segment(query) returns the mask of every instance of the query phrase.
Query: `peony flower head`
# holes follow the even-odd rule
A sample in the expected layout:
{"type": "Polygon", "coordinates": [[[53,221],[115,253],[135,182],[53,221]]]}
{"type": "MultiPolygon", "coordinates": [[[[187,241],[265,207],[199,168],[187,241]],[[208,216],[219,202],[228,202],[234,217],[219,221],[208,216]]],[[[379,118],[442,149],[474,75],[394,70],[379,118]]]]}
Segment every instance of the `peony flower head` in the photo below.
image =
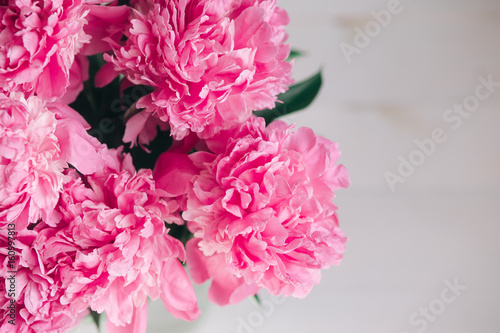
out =
{"type": "MultiPolygon", "coordinates": [[[[91,175],[83,176],[72,169],[67,169],[64,174],[68,179],[64,184],[56,209],[61,217],[59,223],[53,227],[42,220],[32,230],[21,229],[15,237],[16,294],[14,298],[4,292],[0,292],[0,319],[9,318],[11,298],[15,301],[16,323],[21,323],[19,332],[66,332],[77,324],[90,307],[95,311],[108,313],[108,332],[134,328],[134,332],[145,332],[147,317],[147,298],[157,299],[161,297],[168,311],[180,318],[193,321],[199,314],[195,295],[186,273],[180,261],[186,259],[183,244],[169,235],[164,222],[170,220],[170,212],[177,209],[175,201],[166,200],[160,197],[156,189],[151,170],[142,170],[136,173],[132,166],[130,156],[124,155],[118,150],[106,150],[102,153],[107,165],[91,175]]],[[[0,278],[7,283],[9,275],[7,270],[9,257],[7,237],[8,229],[4,227],[0,232],[0,259],[4,265],[0,271],[0,278]]],[[[11,223],[17,230],[17,223],[11,223]]]]}
{"type": "MultiPolygon", "coordinates": [[[[161,297],[167,309],[176,316],[188,320],[194,320],[199,314],[195,295],[186,273],[179,260],[185,260],[185,252],[182,243],[169,235],[164,222],[177,219],[171,214],[177,211],[178,207],[175,201],[162,198],[156,188],[151,169],[134,172],[129,155],[122,156],[120,151],[110,150],[106,159],[107,167],[100,172],[81,178],[72,172],[73,181],[65,184],[59,207],[62,218],[67,224],[66,228],[52,237],[44,241],[46,251],[52,251],[52,244],[61,244],[70,239],[82,249],[75,257],[72,269],[68,269],[62,283],[67,284],[66,293],[63,301],[67,303],[80,300],[98,312],[106,311],[110,326],[136,325],[140,322],[145,323],[146,318],[141,315],[147,308],[147,297],[154,299],[161,297]],[[179,288],[183,289],[182,295],[175,291],[179,288]]],[[[67,250],[62,246],[62,253],[67,250]]]]}
{"type": "MultiPolygon", "coordinates": [[[[182,214],[195,238],[188,247],[195,251],[201,251],[208,261],[221,262],[210,257],[224,255],[224,267],[232,276],[227,282],[228,288],[242,288],[241,282],[236,283],[233,278],[240,278],[249,286],[266,287],[273,295],[304,297],[320,279],[320,269],[340,263],[346,239],[339,227],[336,212],[336,207],[333,203],[334,191],[349,186],[348,170],[335,163],[340,154],[336,144],[316,135],[310,128],[300,128],[294,131],[282,121],[275,121],[266,128],[262,118],[253,118],[235,130],[222,132],[206,142],[209,151],[198,151],[189,156],[202,171],[192,179],[192,190],[188,193],[186,210],[182,214]]],[[[200,264],[189,266],[200,282],[211,277],[220,285],[224,286],[223,277],[210,276],[211,269],[200,264]]],[[[235,298],[235,289],[226,291],[226,299],[235,298]]],[[[197,262],[203,262],[200,254],[187,254],[197,262]]]]}
{"type": "MultiPolygon", "coordinates": [[[[43,333],[47,332],[64,333],[75,327],[88,313],[87,308],[84,304],[78,302],[68,303],[61,302],[61,298],[65,296],[65,290],[63,283],[64,274],[73,262],[72,257],[78,248],[67,243],[54,244],[60,249],[64,248],[64,253],[56,250],[49,253],[39,253],[40,243],[47,237],[41,236],[37,230],[17,230],[15,235],[8,234],[15,231],[17,225],[13,222],[9,227],[3,228],[0,232],[0,259],[2,266],[0,273],[0,281],[3,285],[0,289],[0,332],[43,333]]],[[[54,228],[43,230],[54,234],[60,229],[54,228]]]]}
{"type": "Polygon", "coordinates": [[[47,101],[53,101],[64,94],[69,83],[71,69],[75,56],[83,45],[89,42],[90,36],[83,31],[83,26],[88,22],[84,19],[87,13],[83,0],[42,0],[38,1],[30,0],[8,0],[8,6],[0,6],[0,88],[6,91],[20,91],[29,95],[35,94],[47,101]]]}
{"type": "Polygon", "coordinates": [[[0,226],[17,220],[19,230],[25,227],[30,223],[35,223],[41,218],[53,226],[57,221],[58,217],[54,210],[59,198],[59,194],[65,181],[63,170],[68,167],[68,162],[85,175],[94,172],[104,164],[99,152],[102,147],[98,141],[87,134],[88,125],[78,113],[67,106],[60,104],[47,104],[38,97],[34,96],[25,99],[21,93],[13,93],[10,97],[0,94],[0,226]]]}
{"type": "Polygon", "coordinates": [[[184,1],[178,0],[168,1],[164,0],[148,1],[137,1],[130,29],[125,33],[128,38],[124,47],[115,43],[115,53],[104,58],[113,64],[116,71],[121,72],[133,83],[152,86],[156,89],[136,104],[164,122],[169,123],[173,137],[178,140],[195,131],[201,137],[206,138],[222,130],[241,123],[250,117],[252,111],[274,107],[277,95],[285,91],[291,82],[291,64],[285,61],[291,48],[285,42],[287,38],[284,28],[289,19],[285,11],[276,6],[276,0],[226,0],[216,1],[200,0],[184,1]]]}

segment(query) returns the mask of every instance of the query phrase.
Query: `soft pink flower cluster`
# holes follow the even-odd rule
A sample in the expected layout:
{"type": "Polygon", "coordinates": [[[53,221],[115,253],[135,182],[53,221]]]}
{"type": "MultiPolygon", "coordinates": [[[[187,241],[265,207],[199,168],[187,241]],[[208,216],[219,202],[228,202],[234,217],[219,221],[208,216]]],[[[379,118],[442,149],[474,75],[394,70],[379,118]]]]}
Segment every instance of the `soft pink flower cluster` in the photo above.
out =
{"type": "Polygon", "coordinates": [[[29,223],[34,223],[41,219],[54,226],[58,219],[58,214],[54,212],[64,180],[63,170],[71,164],[84,174],[93,173],[104,164],[99,152],[101,145],[96,139],[89,136],[85,130],[89,128],[86,122],[77,112],[65,105],[53,103],[48,105],[36,96],[25,99],[21,94],[13,93],[11,97],[0,94],[0,226],[15,220],[19,229],[27,227],[29,223]]]}
{"type": "Polygon", "coordinates": [[[43,99],[50,100],[60,97],[64,94],[69,83],[70,69],[73,64],[75,55],[84,44],[89,42],[90,36],[84,33],[83,26],[87,23],[85,19],[86,13],[83,0],[42,0],[38,1],[28,0],[10,0],[8,6],[0,6],[0,87],[7,91],[22,91],[30,94],[35,93],[43,99]]]}
{"type": "MultiPolygon", "coordinates": [[[[154,299],[161,297],[167,309],[176,316],[188,320],[194,320],[199,314],[195,295],[180,261],[185,259],[185,252],[182,243],[169,235],[164,222],[175,220],[174,214],[178,208],[177,202],[161,197],[155,186],[151,170],[145,169],[135,172],[128,155],[122,161],[120,152],[112,151],[107,154],[106,159],[107,167],[93,175],[81,178],[72,172],[73,179],[64,189],[59,210],[67,226],[44,244],[64,244],[69,240],[78,245],[80,254],[66,275],[68,285],[65,289],[68,302],[77,299],[99,313],[106,311],[110,324],[119,326],[128,325],[142,325],[148,317],[137,315],[147,309],[147,297],[154,299]],[[183,288],[183,295],[174,291],[178,288],[183,288]]],[[[67,250],[62,246],[59,250],[66,254],[67,250]]]]}
{"type": "Polygon", "coordinates": [[[0,272],[0,276],[5,279],[5,288],[0,289],[1,308],[0,313],[0,332],[66,332],[77,325],[79,320],[88,314],[87,308],[76,302],[67,303],[61,300],[64,296],[63,280],[66,272],[74,260],[74,251],[66,244],[59,244],[54,254],[46,250],[43,241],[47,238],[46,232],[58,231],[57,229],[45,227],[43,231],[40,225],[39,231],[23,229],[17,232],[15,237],[16,261],[15,268],[6,263],[11,255],[8,244],[13,239],[8,237],[7,229],[3,228],[0,232],[0,259],[4,264],[0,272]],[[10,302],[15,294],[15,303],[10,302]]]}
{"type": "Polygon", "coordinates": [[[211,299],[220,304],[233,303],[264,286],[274,295],[305,297],[320,278],[320,269],[340,263],[346,240],[338,225],[336,207],[333,203],[334,191],[349,186],[348,171],[336,162],[340,154],[336,144],[314,134],[310,128],[300,128],[294,131],[282,121],[275,121],[266,128],[263,119],[254,117],[237,129],[223,132],[219,135],[206,141],[206,149],[190,155],[191,161],[201,170],[192,179],[192,184],[187,193],[187,200],[183,215],[195,237],[187,243],[189,268],[196,282],[202,282],[213,276],[211,299]]]}
{"type": "Polygon", "coordinates": [[[131,0],[131,6],[99,0],[11,0],[0,4],[0,263],[0,333],[13,331],[26,333],[69,332],[91,311],[108,315],[107,332],[146,332],[148,299],[161,299],[170,314],[190,322],[201,315],[194,290],[183,263],[187,265],[192,280],[197,284],[212,279],[208,299],[220,305],[235,303],[265,287],[274,295],[304,297],[320,279],[320,270],[340,262],[346,241],[337,221],[334,191],[349,186],[348,171],[336,162],[340,154],[336,145],[306,128],[295,129],[278,120],[266,126],[264,119],[253,116],[252,111],[274,108],[278,96],[291,82],[290,46],[286,44],[288,16],[273,0],[131,0]],[[89,134],[89,122],[103,119],[110,106],[98,104],[97,96],[120,94],[119,104],[126,88],[144,84],[155,89],[135,102],[124,117],[129,122],[112,136],[113,150],[89,134]],[[123,141],[148,145],[161,129],[170,131],[173,143],[156,154],[150,169],[136,169],[123,141]],[[101,89],[119,75],[120,92],[115,84],[101,89]],[[99,66],[99,56],[107,61],[99,66]]]}
{"type": "Polygon", "coordinates": [[[44,100],[51,101],[58,100],[65,103],[72,103],[83,88],[82,82],[88,79],[88,60],[84,57],[75,58],[82,49],[85,56],[110,50],[109,44],[102,41],[102,33],[108,33],[107,38],[116,39],[116,31],[121,31],[129,13],[128,7],[100,6],[107,1],[100,0],[8,0],[8,5],[0,5],[0,92],[9,93],[15,91],[23,92],[27,96],[35,94],[44,100]],[[92,39],[92,46],[88,45],[92,39]],[[87,26],[88,20],[92,22],[87,26]]]}
{"type": "MultiPolygon", "coordinates": [[[[174,214],[178,207],[176,201],[162,198],[155,186],[151,170],[142,170],[135,172],[129,156],[122,157],[119,151],[104,150],[102,154],[107,165],[92,175],[82,176],[69,168],[65,173],[67,179],[62,188],[60,201],[55,210],[60,216],[60,220],[56,226],[49,225],[42,220],[32,230],[24,229],[19,231],[14,241],[17,252],[15,287],[17,318],[16,324],[20,332],[65,332],[75,325],[87,312],[88,307],[100,313],[106,311],[108,318],[108,332],[120,331],[120,327],[145,327],[147,319],[147,298],[155,299],[161,298],[169,311],[177,317],[194,321],[199,315],[196,297],[186,273],[180,261],[185,259],[185,251],[181,242],[169,235],[164,221],[176,221],[174,214]]],[[[7,227],[0,234],[2,242],[0,260],[5,264],[0,275],[8,281],[7,227]]],[[[2,328],[9,328],[9,298],[4,290],[0,292],[2,328]]]]}
{"type": "MultiPolygon", "coordinates": [[[[196,132],[200,137],[207,138],[221,130],[239,124],[248,119],[252,111],[275,107],[276,96],[286,90],[291,81],[291,64],[285,61],[291,48],[285,43],[287,36],[284,27],[289,20],[285,11],[276,6],[276,0],[225,0],[221,1],[205,0],[188,1],[182,0],[162,0],[154,1],[138,0],[133,15],[132,25],[125,34],[128,38],[124,46],[114,43],[115,54],[104,57],[113,64],[116,71],[123,73],[132,83],[152,86],[156,89],[137,103],[138,107],[145,108],[148,113],[169,124],[174,139],[181,139],[191,132],[196,132]]],[[[128,126],[137,127],[136,120],[130,119],[128,126]]],[[[106,78],[101,84],[109,82],[117,73],[106,78]]]]}

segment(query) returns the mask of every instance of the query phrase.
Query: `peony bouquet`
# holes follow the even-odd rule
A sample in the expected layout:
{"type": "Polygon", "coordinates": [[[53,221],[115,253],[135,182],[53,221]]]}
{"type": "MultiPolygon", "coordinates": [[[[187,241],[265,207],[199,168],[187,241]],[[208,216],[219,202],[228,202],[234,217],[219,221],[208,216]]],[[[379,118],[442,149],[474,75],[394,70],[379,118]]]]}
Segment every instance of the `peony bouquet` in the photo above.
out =
{"type": "Polygon", "coordinates": [[[207,298],[218,305],[234,304],[265,289],[274,295],[305,297],[320,280],[320,270],[341,262],[346,239],[339,227],[333,191],[349,186],[348,171],[336,162],[340,154],[336,145],[307,128],[296,128],[274,118],[305,108],[314,98],[321,85],[321,73],[295,85],[291,77],[294,56],[287,41],[288,14],[272,0],[138,0],[106,2],[99,0],[0,0],[0,244],[0,332],[66,332],[76,327],[85,316],[107,313],[107,332],[146,332],[148,299],[161,299],[167,311],[184,320],[193,321],[201,315],[192,284],[212,280],[207,298]]]}

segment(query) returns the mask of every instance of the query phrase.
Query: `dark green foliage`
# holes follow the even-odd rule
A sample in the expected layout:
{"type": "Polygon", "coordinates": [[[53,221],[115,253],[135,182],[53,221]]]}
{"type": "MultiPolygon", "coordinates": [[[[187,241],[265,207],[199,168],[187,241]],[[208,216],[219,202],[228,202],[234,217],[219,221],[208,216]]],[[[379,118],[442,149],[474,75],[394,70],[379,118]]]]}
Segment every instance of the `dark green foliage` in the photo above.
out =
{"type": "Polygon", "coordinates": [[[266,124],[268,124],[279,117],[305,108],[310,105],[318,93],[322,84],[322,79],[321,70],[318,73],[307,79],[290,87],[288,91],[278,96],[278,100],[283,103],[276,103],[275,109],[253,112],[258,116],[262,117],[266,120],[266,124]]]}
{"type": "Polygon", "coordinates": [[[299,57],[304,55],[305,54],[301,51],[296,50],[292,49],[286,61],[290,62],[291,60],[299,57]]]}

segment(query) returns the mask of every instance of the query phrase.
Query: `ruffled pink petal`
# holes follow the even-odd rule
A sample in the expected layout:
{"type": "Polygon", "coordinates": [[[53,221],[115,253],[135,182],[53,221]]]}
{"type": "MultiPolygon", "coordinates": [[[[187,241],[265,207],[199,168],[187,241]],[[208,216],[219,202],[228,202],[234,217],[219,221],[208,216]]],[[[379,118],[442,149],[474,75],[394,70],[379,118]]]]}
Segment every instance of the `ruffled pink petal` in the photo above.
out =
{"type": "Polygon", "coordinates": [[[246,284],[242,278],[238,278],[228,272],[225,265],[224,255],[218,254],[210,256],[206,256],[199,250],[199,239],[191,239],[186,244],[187,263],[191,277],[196,284],[200,284],[213,277],[208,295],[210,301],[222,306],[230,304],[235,304],[252,295],[254,295],[259,291],[259,287],[255,284],[250,285],[246,284]]]}

